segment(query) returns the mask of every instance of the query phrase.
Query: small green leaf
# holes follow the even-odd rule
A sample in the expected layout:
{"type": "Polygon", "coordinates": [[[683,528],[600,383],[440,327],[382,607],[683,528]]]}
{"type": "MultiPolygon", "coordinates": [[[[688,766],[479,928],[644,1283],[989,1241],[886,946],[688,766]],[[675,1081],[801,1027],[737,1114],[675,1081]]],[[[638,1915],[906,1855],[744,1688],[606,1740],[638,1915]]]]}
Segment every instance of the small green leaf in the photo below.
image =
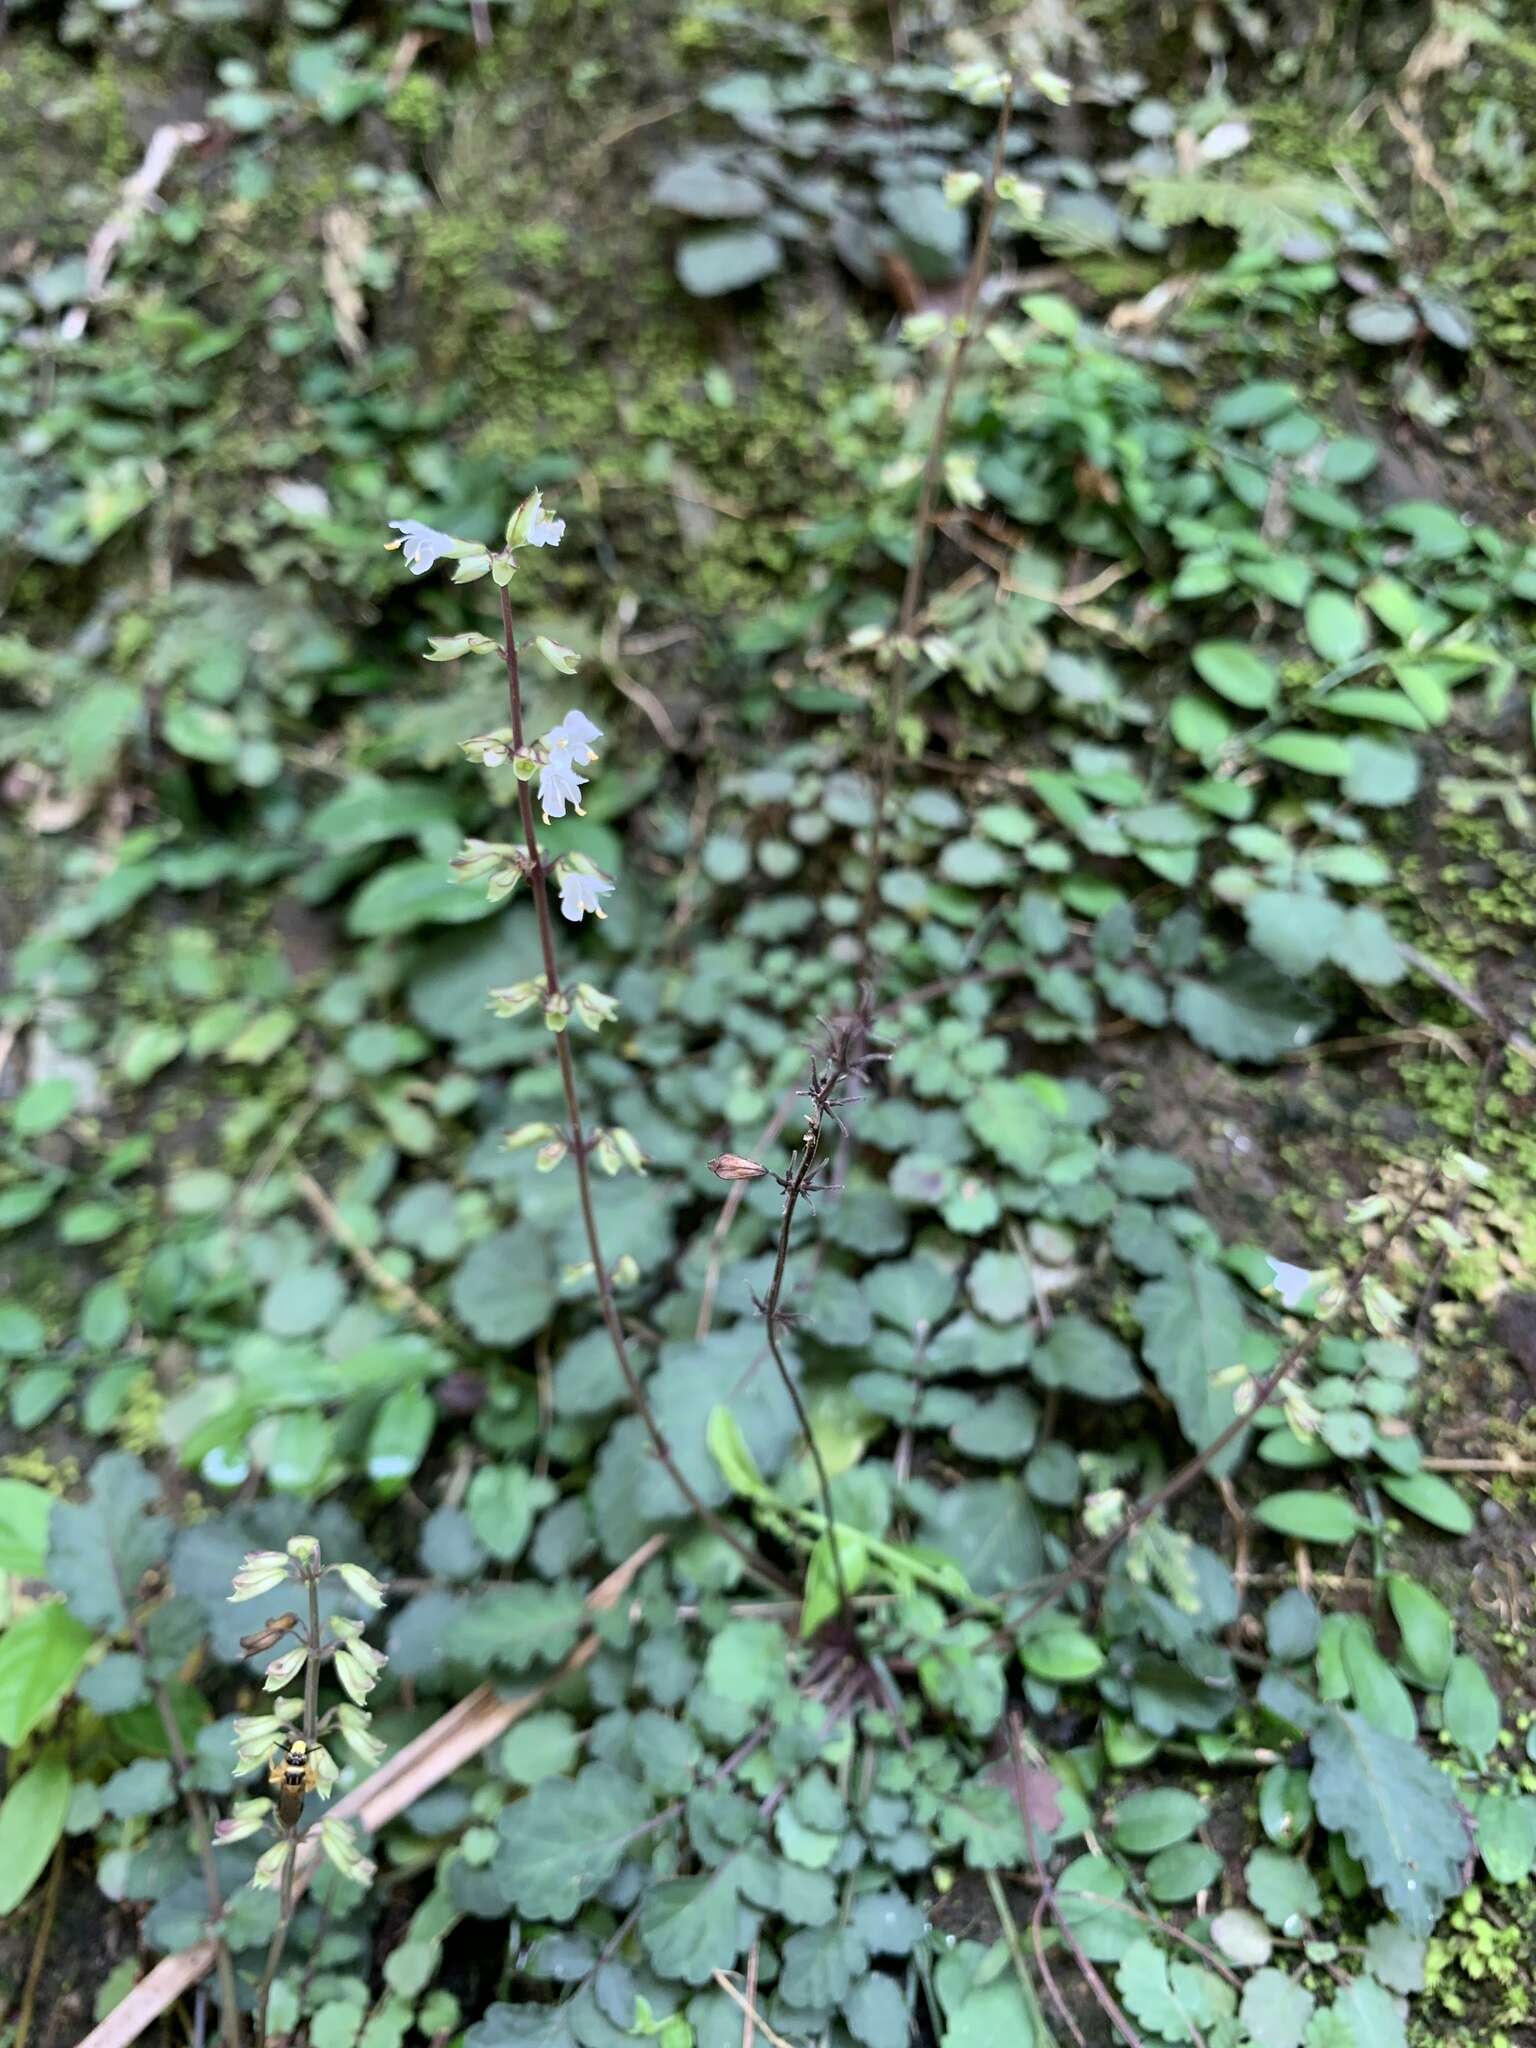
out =
{"type": "Polygon", "coordinates": [[[1398,1572],[1387,1577],[1388,1600],[1402,1638],[1403,1659],[1409,1678],[1431,1690],[1443,1689],[1450,1672],[1455,1640],[1455,1624],[1448,1610],[1418,1581],[1398,1572]]]}
{"type": "Polygon", "coordinates": [[[1437,1474],[1421,1472],[1407,1477],[1383,1475],[1380,1482],[1384,1492],[1397,1503],[1425,1521],[1453,1536],[1466,1536],[1474,1526],[1474,1513],[1453,1486],[1437,1474]]]}
{"type": "Polygon", "coordinates": [[[51,1857],[62,1833],[73,1789],[71,1775],[64,1762],[49,1753],[13,1781],[0,1808],[0,1916],[9,1915],[20,1904],[51,1857]]]}
{"type": "Polygon", "coordinates": [[[60,1601],[49,1601],[20,1616],[0,1636],[0,1744],[15,1749],[69,1693],[82,1670],[93,1641],[92,1632],[60,1601]]]}
{"type": "Polygon", "coordinates": [[[1323,1902],[1317,1882],[1306,1865],[1297,1858],[1266,1847],[1252,1851],[1245,1866],[1245,1879],[1249,1899],[1276,1931],[1293,1935],[1300,1932],[1303,1924],[1318,1916],[1323,1902]]]}
{"type": "Polygon", "coordinates": [[[1476,1815],[1478,1848],[1488,1873],[1496,1883],[1507,1885],[1522,1884],[1536,1867],[1536,1797],[1503,1791],[1484,1792],[1477,1804],[1476,1815]]]}
{"type": "Polygon", "coordinates": [[[1068,1625],[1051,1625],[1025,1638],[1020,1646],[1020,1657],[1025,1669],[1035,1677],[1054,1684],[1068,1684],[1089,1679],[1104,1667],[1105,1657],[1096,1640],[1081,1629],[1068,1625]]]}
{"type": "Polygon", "coordinates": [[[1294,726],[1280,729],[1259,742],[1258,751],[1269,758],[1303,772],[1336,779],[1345,777],[1351,772],[1352,758],[1347,746],[1339,740],[1294,726]]]}
{"type": "Polygon", "coordinates": [[[1304,617],[1307,635],[1316,653],[1331,665],[1350,662],[1364,650],[1367,638],[1366,624],[1354,599],[1331,587],[1319,587],[1307,600],[1304,617]]]}
{"type": "Polygon", "coordinates": [[[1173,1787],[1162,1787],[1130,1795],[1118,1804],[1111,1827],[1111,1837],[1116,1847],[1126,1854],[1146,1856],[1188,1839],[1206,1820],[1210,1811],[1204,1802],[1192,1794],[1173,1787]]]}
{"type": "Polygon", "coordinates": [[[776,236],[759,228],[707,234],[688,238],[677,248],[676,273],[685,290],[695,297],[717,297],[761,281],[779,268],[783,258],[782,244],[776,236]]]}
{"type": "Polygon", "coordinates": [[[41,1578],[44,1574],[49,1523],[55,1498],[44,1489],[24,1480],[0,1478],[0,1573],[28,1579],[41,1578]]]}
{"type": "Polygon", "coordinates": [[[1479,1763],[1485,1761],[1497,1742],[1501,1724],[1501,1711],[1498,1698],[1481,1667],[1472,1657],[1462,1654],[1453,1658],[1442,1701],[1445,1731],[1455,1743],[1479,1763]]]}
{"type": "Polygon", "coordinates": [[[1357,1512],[1344,1495],[1326,1491],[1294,1490],[1272,1495],[1260,1502],[1254,1512],[1257,1520],[1279,1534],[1306,1542],[1328,1544],[1351,1542],[1362,1526],[1357,1512]]]}
{"type": "Polygon", "coordinates": [[[1196,671],[1208,685],[1230,701],[1250,710],[1266,709],[1273,701],[1278,688],[1278,677],[1273,666],[1240,641],[1208,641],[1196,646],[1191,657],[1196,671]]]}
{"type": "Polygon", "coordinates": [[[1451,1780],[1427,1761],[1417,1746],[1377,1730],[1360,1715],[1331,1707],[1324,1709],[1311,1733],[1313,1761],[1310,1785],[1317,1814],[1324,1826],[1338,1834],[1396,1915],[1412,1933],[1431,1932],[1445,1902],[1459,1890],[1467,1838],[1451,1780]]]}

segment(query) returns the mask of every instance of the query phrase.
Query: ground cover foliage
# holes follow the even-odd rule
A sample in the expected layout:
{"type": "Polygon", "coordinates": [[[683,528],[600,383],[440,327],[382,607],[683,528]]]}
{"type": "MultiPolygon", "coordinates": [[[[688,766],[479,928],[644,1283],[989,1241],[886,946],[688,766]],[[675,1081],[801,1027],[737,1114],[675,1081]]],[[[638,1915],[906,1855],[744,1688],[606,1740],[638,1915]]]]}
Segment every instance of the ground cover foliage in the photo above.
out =
{"type": "Polygon", "coordinates": [[[1518,1390],[1486,1363],[1531,1344],[1530,820],[1533,554],[1502,482],[1523,370],[1486,224],[1520,184],[1531,56],[1513,23],[1462,8],[1335,38],[1339,72],[1396,110],[1310,154],[1287,121],[1295,84],[1334,104],[1278,20],[1214,6],[1152,53],[1110,19],[995,31],[852,16],[565,9],[559,51],[530,11],[341,13],[303,0],[276,29],[238,7],[19,10],[0,67],[24,114],[0,321],[7,488],[0,750],[10,808],[0,1148],[3,1397],[0,1884],[20,2037],[74,2038],[218,1917],[220,1991],[197,2025],[321,2047],[810,2044],[1185,2042],[1243,2048],[1386,2048],[1465,2010],[1469,2043],[1521,2039],[1536,1833],[1518,1390]],[[331,1819],[303,1891],[266,1766],[295,1770],[307,1826],[484,1682],[537,1700],[374,1839],[331,1819]],[[1299,1150],[1255,1197],[1228,1170],[1259,1113],[1304,1122],[1296,1076],[1363,1039],[1379,1095],[1309,1186],[1299,1150]],[[1483,1502],[1510,1530],[1487,1602],[1475,1481],[1444,1469],[1473,1384],[1495,1412],[1471,1446],[1513,1454],[1483,1502]],[[1242,1144],[1170,1144],[1138,1110],[1163,1073],[1195,1075],[1242,1144]],[[164,124],[187,126],[104,274],[89,241],[164,124]],[[994,248],[958,369],[954,315],[988,213],[994,248]],[[110,1931],[71,1956],[65,1873],[110,1931]],[[1020,75],[992,208],[1002,60],[1020,75]]]}

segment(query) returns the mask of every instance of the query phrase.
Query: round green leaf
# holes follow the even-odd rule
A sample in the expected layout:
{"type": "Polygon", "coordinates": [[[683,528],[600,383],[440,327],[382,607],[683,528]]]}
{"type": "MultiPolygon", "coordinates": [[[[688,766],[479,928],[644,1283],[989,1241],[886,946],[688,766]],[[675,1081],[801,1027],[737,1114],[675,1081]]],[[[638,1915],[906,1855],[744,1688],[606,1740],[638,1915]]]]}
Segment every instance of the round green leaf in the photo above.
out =
{"type": "Polygon", "coordinates": [[[1211,641],[1202,643],[1193,650],[1192,660],[1196,671],[1208,685],[1230,701],[1246,709],[1257,710],[1266,708],[1273,702],[1278,686],[1278,678],[1273,666],[1240,641],[1211,641]]]}
{"type": "Polygon", "coordinates": [[[1127,1855],[1146,1856],[1188,1839],[1208,1817],[1208,1808],[1198,1797],[1175,1787],[1161,1787],[1132,1794],[1118,1804],[1110,1832],[1115,1846],[1127,1855]]]}
{"type": "Polygon", "coordinates": [[[1260,1523],[1281,1535],[1312,1543],[1333,1544],[1349,1542],[1358,1532],[1361,1525],[1357,1512],[1344,1495],[1326,1491],[1294,1490],[1270,1496],[1258,1505],[1254,1514],[1260,1523]]]}
{"type": "Polygon", "coordinates": [[[1365,621],[1355,600],[1341,591],[1328,587],[1320,587],[1313,592],[1305,607],[1304,620],[1307,636],[1315,652],[1330,665],[1352,661],[1366,646],[1367,632],[1365,621]]]}

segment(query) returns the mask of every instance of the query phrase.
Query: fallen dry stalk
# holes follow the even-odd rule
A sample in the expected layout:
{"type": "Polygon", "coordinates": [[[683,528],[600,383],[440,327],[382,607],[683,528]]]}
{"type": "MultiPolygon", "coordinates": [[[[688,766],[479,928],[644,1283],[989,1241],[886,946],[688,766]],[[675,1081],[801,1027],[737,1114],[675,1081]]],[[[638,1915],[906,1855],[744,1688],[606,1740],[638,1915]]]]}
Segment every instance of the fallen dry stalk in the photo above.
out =
{"type": "Polygon", "coordinates": [[[122,185],[120,203],[92,237],[85,257],[85,286],[83,299],[66,313],[60,327],[60,338],[68,343],[84,335],[91,309],[104,294],[118,250],[128,240],[142,215],[156,203],[160,186],[182,150],[200,144],[209,132],[200,122],[166,123],[154,130],[138,169],[122,185]]]}
{"type": "MultiPolygon", "coordinates": [[[[409,1808],[428,1791],[540,1704],[564,1679],[590,1662],[599,1648],[599,1638],[589,1634],[551,1676],[525,1694],[501,1700],[487,1684],[476,1689],[333,1806],[334,1817],[356,1819],[371,1833],[409,1808]]],[[[164,1958],[80,2044],[78,2048],[126,2048],[214,1966],[215,1944],[206,1940],[185,1953],[164,1958]]],[[[665,1545],[665,1536],[652,1536],[595,1587],[585,1603],[591,1612],[613,1608],[647,1562],[665,1545]]],[[[317,1835],[313,1830],[299,1846],[294,1879],[295,1897],[303,1893],[321,1853],[317,1835]]]]}

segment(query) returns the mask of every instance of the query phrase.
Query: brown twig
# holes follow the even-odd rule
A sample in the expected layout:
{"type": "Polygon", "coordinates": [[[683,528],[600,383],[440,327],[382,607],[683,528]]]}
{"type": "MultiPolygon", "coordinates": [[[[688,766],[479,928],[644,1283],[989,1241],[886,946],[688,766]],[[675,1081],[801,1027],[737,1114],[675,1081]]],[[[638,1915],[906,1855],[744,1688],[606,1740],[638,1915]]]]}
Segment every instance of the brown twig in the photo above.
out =
{"type": "MultiPolygon", "coordinates": [[[[783,1592],[796,1592],[795,1583],[740,1538],[705,1502],[682,1472],[660,1427],[630,1353],[604,1255],[594,1205],[589,1154],[568,1031],[554,1033],[570,1136],[570,1150],[576,1174],[580,1212],[595,1278],[601,1315],[633,1407],[665,1472],[693,1513],[735,1552],[755,1577],[783,1592]]],[[[543,859],[535,825],[530,784],[519,777],[516,786],[543,962],[546,996],[552,1002],[562,994],[543,859]]],[[[509,589],[503,585],[499,591],[510,722],[514,749],[521,753],[524,746],[523,715],[515,624],[509,589]]]]}
{"type": "Polygon", "coordinates": [[[304,1169],[296,1170],[294,1180],[299,1193],[333,1241],[348,1256],[389,1307],[409,1315],[421,1328],[462,1348],[469,1348],[466,1339],[428,1302],[410,1284],[390,1273],[352,1230],[318,1182],[304,1169]]]}
{"type": "Polygon", "coordinates": [[[55,1923],[64,1867],[65,1846],[62,1837],[55,1847],[21,2000],[19,2005],[11,2048],[26,2048],[35,2009],[37,1994],[55,1923]]]}
{"type": "Polygon", "coordinates": [[[745,1996],[736,1986],[729,1975],[721,1969],[713,1972],[713,1981],[744,2014],[743,2048],[751,2048],[754,2030],[759,2031],[772,2048],[795,2048],[793,2044],[774,2030],[755,2007],[755,1985],[750,1986],[745,1996]]]}
{"type": "Polygon", "coordinates": [[[103,295],[119,248],[127,241],[142,215],[154,205],[160,186],[182,150],[202,142],[209,131],[201,122],[166,123],[154,129],[137,170],[122,184],[120,202],[91,238],[85,257],[83,298],[66,313],[59,329],[61,341],[74,342],[84,334],[91,308],[103,295]]]}
{"type": "Polygon", "coordinates": [[[1495,1031],[1502,1042],[1530,1063],[1536,1066],[1536,1044],[1514,1028],[1485,1000],[1416,948],[1400,942],[1399,950],[1407,964],[1495,1031]]]}

